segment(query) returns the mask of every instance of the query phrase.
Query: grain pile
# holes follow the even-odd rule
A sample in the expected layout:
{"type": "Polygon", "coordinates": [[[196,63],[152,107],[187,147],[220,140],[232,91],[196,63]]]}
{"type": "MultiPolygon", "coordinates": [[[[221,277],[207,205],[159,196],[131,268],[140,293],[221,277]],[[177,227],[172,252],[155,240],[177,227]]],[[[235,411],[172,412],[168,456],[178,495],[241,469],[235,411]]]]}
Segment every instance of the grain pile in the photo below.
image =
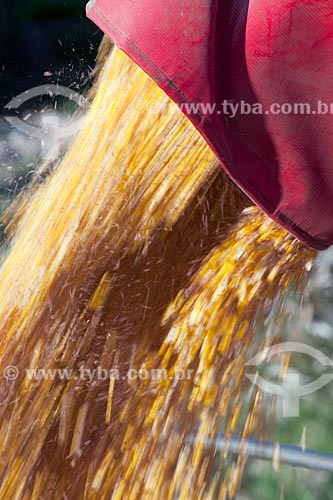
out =
{"type": "MultiPolygon", "coordinates": [[[[234,495],[240,480],[244,457],[221,478],[221,472],[212,477],[215,455],[213,441],[218,432],[233,433],[241,413],[244,366],[258,325],[268,317],[274,304],[279,304],[291,282],[303,287],[314,254],[272,222],[229,182],[202,137],[163,92],[117,48],[104,57],[85,126],[61,163],[41,186],[29,193],[8,228],[14,237],[0,267],[0,374],[12,366],[17,371],[1,383],[0,497],[14,499],[127,499],[221,498],[234,495]],[[151,99],[162,102],[160,114],[146,112],[151,99]]],[[[258,424],[260,395],[255,393],[241,433],[247,438],[258,424]]]]}

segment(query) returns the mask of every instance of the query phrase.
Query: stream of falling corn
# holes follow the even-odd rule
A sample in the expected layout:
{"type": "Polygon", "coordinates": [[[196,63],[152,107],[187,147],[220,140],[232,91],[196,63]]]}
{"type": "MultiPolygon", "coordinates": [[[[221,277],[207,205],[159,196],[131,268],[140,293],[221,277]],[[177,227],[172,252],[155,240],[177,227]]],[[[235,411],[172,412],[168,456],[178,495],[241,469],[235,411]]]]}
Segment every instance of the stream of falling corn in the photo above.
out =
{"type": "MultiPolygon", "coordinates": [[[[9,227],[14,234],[0,269],[0,377],[10,365],[17,370],[15,378],[5,377],[0,386],[0,499],[208,499],[233,497],[237,491],[246,457],[241,456],[231,467],[216,471],[214,439],[221,430],[227,435],[234,433],[243,409],[244,368],[258,325],[264,322],[292,283],[304,286],[314,254],[272,222],[246,199],[223,173],[214,156],[197,131],[153,81],[116,48],[105,59],[85,125],[60,164],[42,185],[29,194],[9,227]],[[158,114],[147,111],[148,104],[155,101],[163,104],[158,114]],[[145,376],[128,377],[139,372],[145,376]]],[[[244,439],[254,433],[259,423],[260,394],[253,391],[252,403],[240,427],[244,439]]]]}

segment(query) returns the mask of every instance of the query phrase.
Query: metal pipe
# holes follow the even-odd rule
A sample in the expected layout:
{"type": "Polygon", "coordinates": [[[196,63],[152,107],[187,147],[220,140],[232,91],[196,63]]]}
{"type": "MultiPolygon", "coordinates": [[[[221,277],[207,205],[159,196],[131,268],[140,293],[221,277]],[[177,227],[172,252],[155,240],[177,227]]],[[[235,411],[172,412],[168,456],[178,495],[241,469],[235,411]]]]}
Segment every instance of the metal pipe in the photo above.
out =
{"type": "Polygon", "coordinates": [[[262,460],[269,461],[277,460],[280,463],[302,468],[321,471],[333,472],[333,455],[315,450],[304,450],[300,447],[255,440],[242,440],[234,437],[230,438],[220,435],[215,442],[216,449],[220,452],[224,452],[236,455],[240,454],[262,460]]]}

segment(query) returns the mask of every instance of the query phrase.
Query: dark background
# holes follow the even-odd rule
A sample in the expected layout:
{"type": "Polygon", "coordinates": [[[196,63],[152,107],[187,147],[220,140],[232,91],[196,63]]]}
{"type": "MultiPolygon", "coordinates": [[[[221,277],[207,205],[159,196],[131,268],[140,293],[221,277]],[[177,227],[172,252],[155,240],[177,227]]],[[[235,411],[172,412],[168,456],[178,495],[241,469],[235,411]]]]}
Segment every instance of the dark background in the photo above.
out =
{"type": "Polygon", "coordinates": [[[11,98],[32,87],[49,83],[57,83],[80,90],[86,86],[102,34],[92,22],[86,18],[85,9],[87,0],[0,0],[0,109],[11,100],[11,98]],[[45,76],[46,72],[51,75],[45,76]]]}
{"type": "MultiPolygon", "coordinates": [[[[26,91],[40,85],[59,84],[84,96],[92,81],[91,72],[94,66],[98,46],[102,36],[101,32],[86,16],[85,8],[88,0],[0,0],[0,216],[20,190],[29,183],[35,172],[43,162],[41,140],[26,135],[7,123],[6,116],[13,114],[25,120],[25,114],[29,123],[40,128],[40,120],[44,111],[57,109],[59,116],[70,119],[77,108],[69,99],[43,95],[26,101],[16,110],[10,111],[4,108],[13,98],[26,91]]],[[[59,159],[66,149],[67,144],[63,143],[59,159]]]]}

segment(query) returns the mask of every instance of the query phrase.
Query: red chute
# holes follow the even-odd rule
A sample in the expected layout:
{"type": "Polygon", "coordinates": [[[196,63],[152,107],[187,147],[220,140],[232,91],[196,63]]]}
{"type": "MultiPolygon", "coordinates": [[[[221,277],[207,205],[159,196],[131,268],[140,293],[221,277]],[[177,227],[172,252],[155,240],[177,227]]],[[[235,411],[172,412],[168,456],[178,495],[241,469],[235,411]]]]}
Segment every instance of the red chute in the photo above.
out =
{"type": "Polygon", "coordinates": [[[158,84],[182,109],[208,142],[234,181],[272,218],[302,241],[317,249],[323,250],[333,243],[333,4],[330,0],[96,0],[88,4],[88,16],[158,84]]]}

